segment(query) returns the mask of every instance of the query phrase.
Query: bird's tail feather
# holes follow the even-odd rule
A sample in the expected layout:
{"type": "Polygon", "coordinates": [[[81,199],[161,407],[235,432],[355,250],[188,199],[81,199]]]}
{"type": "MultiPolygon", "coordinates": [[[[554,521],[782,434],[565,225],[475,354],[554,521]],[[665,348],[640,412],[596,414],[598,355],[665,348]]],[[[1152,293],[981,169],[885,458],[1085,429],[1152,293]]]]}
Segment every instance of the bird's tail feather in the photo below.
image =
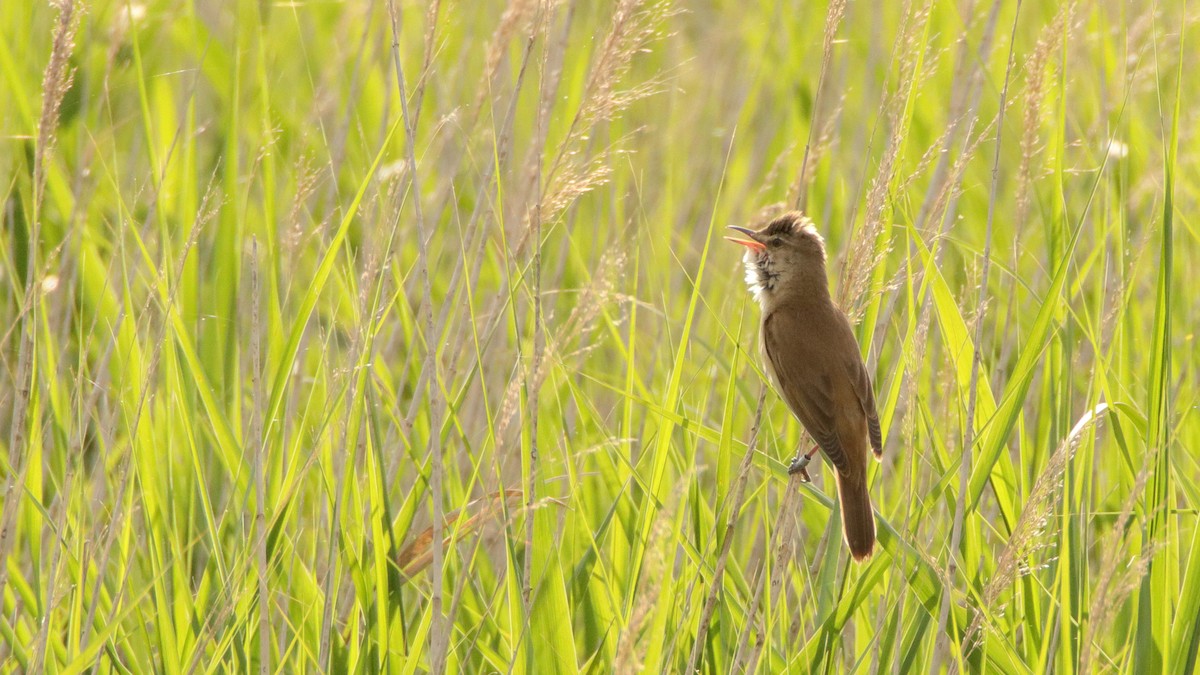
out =
{"type": "Polygon", "coordinates": [[[855,478],[847,477],[837,474],[837,481],[844,538],[855,560],[862,561],[872,554],[876,538],[875,522],[868,487],[865,476],[855,478]]]}

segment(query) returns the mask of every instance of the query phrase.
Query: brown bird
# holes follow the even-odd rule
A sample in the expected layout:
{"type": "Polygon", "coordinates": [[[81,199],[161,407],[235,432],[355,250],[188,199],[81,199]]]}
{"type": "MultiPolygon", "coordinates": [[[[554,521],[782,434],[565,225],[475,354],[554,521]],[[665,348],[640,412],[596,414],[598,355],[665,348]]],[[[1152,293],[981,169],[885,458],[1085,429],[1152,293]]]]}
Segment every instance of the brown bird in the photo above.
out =
{"type": "Polygon", "coordinates": [[[810,220],[798,212],[788,212],[757,231],[740,227],[730,227],[748,238],[726,238],[745,247],[746,280],[762,309],[762,349],[766,357],[766,370],[793,413],[817,444],[810,452],[796,455],[788,471],[809,480],[806,468],[818,447],[835,470],[844,538],[854,558],[861,561],[872,554],[876,536],[873,513],[867,481],[868,443],[878,460],[882,452],[881,432],[871,382],[849,321],[831,299],[826,274],[826,255],[823,241],[810,220]]]}

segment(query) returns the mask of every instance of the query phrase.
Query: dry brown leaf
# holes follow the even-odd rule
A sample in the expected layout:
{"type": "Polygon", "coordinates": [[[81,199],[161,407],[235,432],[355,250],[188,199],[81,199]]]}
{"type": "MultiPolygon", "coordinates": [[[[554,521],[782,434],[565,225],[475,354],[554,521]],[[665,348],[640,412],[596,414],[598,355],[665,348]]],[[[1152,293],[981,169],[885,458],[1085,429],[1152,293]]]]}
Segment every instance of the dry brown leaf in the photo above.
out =
{"type": "MultiPolygon", "coordinates": [[[[479,530],[484,521],[501,511],[501,502],[523,496],[522,490],[510,489],[491,493],[487,496],[472,501],[464,508],[446,515],[444,521],[444,531],[451,533],[444,537],[443,547],[448,547],[453,539],[453,531],[457,530],[460,538],[479,530]],[[459,521],[465,518],[465,522],[459,525],[459,521]]],[[[428,567],[432,560],[433,527],[431,526],[424,529],[401,550],[397,557],[397,563],[405,579],[411,578],[428,567]]]]}

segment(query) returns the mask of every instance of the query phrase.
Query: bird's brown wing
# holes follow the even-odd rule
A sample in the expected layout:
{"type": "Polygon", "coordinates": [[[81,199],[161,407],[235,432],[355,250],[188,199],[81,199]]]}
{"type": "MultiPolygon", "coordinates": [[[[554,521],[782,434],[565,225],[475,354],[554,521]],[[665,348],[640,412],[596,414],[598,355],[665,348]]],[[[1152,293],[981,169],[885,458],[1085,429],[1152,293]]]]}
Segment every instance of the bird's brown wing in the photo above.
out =
{"type": "Polygon", "coordinates": [[[842,475],[851,471],[850,462],[837,434],[836,413],[834,394],[834,377],[845,377],[817,344],[814,349],[807,340],[800,339],[805,329],[798,314],[780,307],[765,318],[763,326],[763,347],[774,372],[780,392],[790,408],[830,461],[842,475]]]}
{"type": "Polygon", "coordinates": [[[874,453],[877,458],[882,455],[882,436],[871,379],[862,360],[856,352],[853,359],[846,364],[849,369],[855,392],[867,420],[869,440],[874,453]]]}

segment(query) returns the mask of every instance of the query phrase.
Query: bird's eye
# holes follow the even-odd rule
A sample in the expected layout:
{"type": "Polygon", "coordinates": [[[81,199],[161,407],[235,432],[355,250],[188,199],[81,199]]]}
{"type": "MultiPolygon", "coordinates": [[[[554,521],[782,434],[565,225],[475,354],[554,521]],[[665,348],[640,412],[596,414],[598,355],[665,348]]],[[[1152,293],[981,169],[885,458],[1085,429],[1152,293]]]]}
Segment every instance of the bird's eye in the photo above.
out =
{"type": "Polygon", "coordinates": [[[782,239],[779,237],[772,237],[768,242],[769,246],[776,247],[782,243],[782,239]]]}

